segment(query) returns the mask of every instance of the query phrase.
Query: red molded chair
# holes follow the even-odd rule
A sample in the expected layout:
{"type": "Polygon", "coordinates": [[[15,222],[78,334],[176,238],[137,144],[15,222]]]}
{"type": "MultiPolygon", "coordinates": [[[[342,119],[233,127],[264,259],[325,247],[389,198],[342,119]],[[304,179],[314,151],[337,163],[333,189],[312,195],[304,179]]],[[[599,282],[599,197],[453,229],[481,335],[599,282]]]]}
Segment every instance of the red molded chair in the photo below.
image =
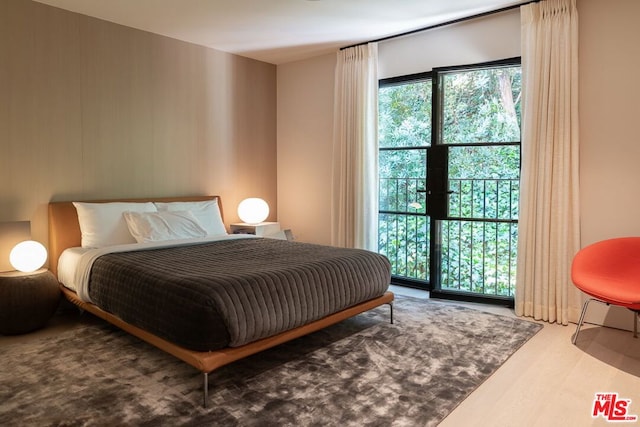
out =
{"type": "Polygon", "coordinates": [[[637,319],[640,315],[640,237],[627,237],[610,239],[598,242],[585,247],[576,254],[573,260],[571,272],[572,280],[576,287],[593,298],[588,299],[584,304],[577,328],[572,341],[575,345],[589,303],[594,300],[607,304],[625,307],[633,311],[633,323],[634,337],[637,338],[637,319]]]}

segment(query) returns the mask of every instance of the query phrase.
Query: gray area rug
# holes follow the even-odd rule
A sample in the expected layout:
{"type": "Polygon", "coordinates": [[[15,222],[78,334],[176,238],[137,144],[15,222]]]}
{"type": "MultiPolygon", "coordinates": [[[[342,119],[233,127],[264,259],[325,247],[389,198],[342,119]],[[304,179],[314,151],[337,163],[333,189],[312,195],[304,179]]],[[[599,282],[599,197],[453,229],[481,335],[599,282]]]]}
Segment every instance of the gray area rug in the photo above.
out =
{"type": "Polygon", "coordinates": [[[318,332],[224,367],[211,374],[208,409],[202,407],[202,374],[186,364],[125,333],[99,321],[80,320],[73,328],[58,335],[0,348],[0,426],[168,425],[222,426],[435,426],[543,326],[532,322],[490,314],[449,303],[398,297],[395,303],[395,324],[389,324],[389,306],[383,306],[318,332]]]}

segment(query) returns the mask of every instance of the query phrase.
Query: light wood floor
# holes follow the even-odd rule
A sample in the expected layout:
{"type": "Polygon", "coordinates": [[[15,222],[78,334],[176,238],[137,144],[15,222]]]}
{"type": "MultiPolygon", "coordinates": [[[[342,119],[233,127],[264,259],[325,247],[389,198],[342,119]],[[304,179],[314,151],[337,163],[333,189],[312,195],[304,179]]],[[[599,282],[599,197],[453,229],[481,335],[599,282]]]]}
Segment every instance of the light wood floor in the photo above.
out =
{"type": "MultiPolygon", "coordinates": [[[[441,423],[441,427],[505,427],[510,426],[573,427],[612,425],[600,417],[593,420],[591,416],[595,392],[617,392],[620,398],[631,399],[630,414],[638,415],[639,422],[631,423],[614,423],[619,426],[640,426],[640,339],[634,339],[631,332],[593,326],[584,326],[576,346],[570,344],[576,325],[564,326],[544,323],[544,328],[511,357],[507,362],[464,401],[441,423]]],[[[67,328],[70,322],[92,322],[92,316],[67,315],[55,316],[46,328],[30,334],[15,336],[0,336],[0,345],[30,340],[56,333],[67,328]]],[[[515,316],[512,310],[502,307],[462,303],[472,308],[508,316],[515,316]]],[[[428,299],[427,293],[406,288],[392,287],[395,293],[428,299]]]]}

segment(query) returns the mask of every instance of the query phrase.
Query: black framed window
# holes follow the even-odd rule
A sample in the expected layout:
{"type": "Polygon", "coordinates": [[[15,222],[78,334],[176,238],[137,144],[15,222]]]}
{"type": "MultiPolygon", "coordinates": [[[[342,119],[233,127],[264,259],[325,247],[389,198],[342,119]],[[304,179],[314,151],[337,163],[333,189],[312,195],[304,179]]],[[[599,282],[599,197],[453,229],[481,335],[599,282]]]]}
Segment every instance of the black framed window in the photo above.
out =
{"type": "Polygon", "coordinates": [[[521,82],[520,58],[487,63],[434,69],[430,72],[380,81],[379,98],[380,181],[379,250],[390,258],[393,268],[394,282],[429,289],[433,295],[469,299],[512,299],[515,286],[515,276],[520,167],[520,104],[521,82]]]}

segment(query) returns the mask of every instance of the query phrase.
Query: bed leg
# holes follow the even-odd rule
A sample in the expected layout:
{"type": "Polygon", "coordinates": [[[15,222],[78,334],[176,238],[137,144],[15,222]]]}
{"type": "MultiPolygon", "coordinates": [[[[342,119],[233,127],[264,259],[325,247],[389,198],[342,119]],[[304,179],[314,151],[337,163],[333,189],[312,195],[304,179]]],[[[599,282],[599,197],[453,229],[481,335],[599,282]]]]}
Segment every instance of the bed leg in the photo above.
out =
{"type": "Polygon", "coordinates": [[[203,387],[203,407],[205,408],[207,407],[208,395],[208,373],[204,372],[206,373],[203,373],[204,382],[203,387]]]}
{"type": "Polygon", "coordinates": [[[394,324],[394,319],[393,304],[394,303],[390,302],[386,304],[388,304],[390,309],[390,324],[394,324]]]}

